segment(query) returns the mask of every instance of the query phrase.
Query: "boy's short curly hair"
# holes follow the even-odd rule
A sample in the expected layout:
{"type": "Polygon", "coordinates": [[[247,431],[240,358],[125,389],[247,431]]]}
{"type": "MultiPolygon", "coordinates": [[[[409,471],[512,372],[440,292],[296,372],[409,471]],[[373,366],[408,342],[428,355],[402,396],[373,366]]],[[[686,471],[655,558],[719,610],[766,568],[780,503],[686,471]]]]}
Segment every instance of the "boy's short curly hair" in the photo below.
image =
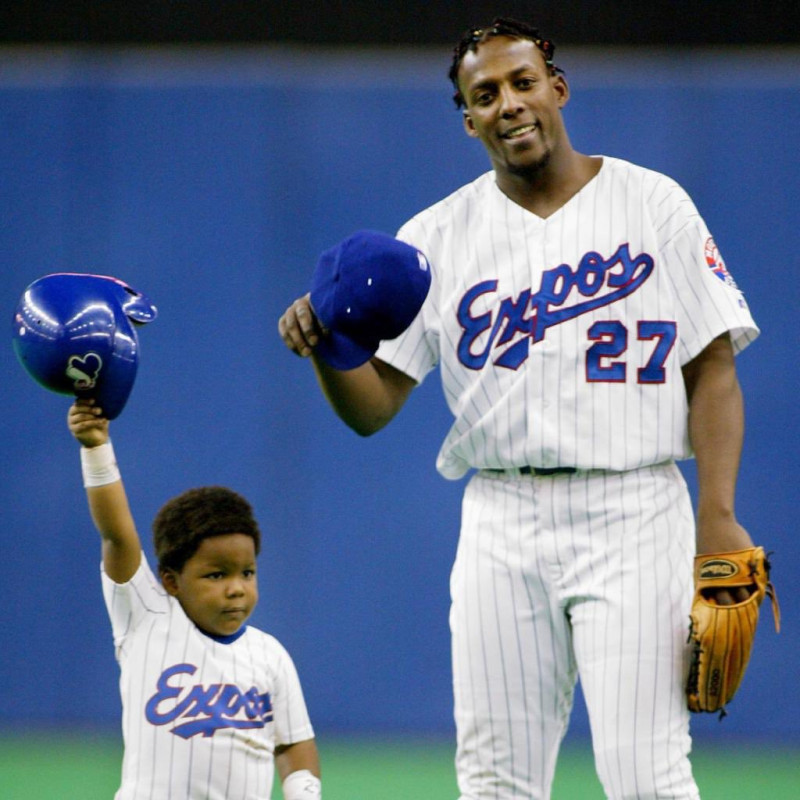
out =
{"type": "Polygon", "coordinates": [[[154,546],[159,568],[181,571],[189,558],[194,555],[203,539],[226,534],[239,533],[252,537],[257,555],[260,550],[260,531],[249,502],[243,497],[229,488],[218,486],[208,486],[188,490],[166,502],[158,512],[152,524],[154,546]]]}
{"type": "Polygon", "coordinates": [[[465,32],[453,51],[452,61],[448,72],[448,76],[455,90],[453,98],[457,108],[464,107],[465,101],[458,83],[458,72],[465,55],[469,52],[475,52],[480,44],[492,38],[499,37],[506,37],[516,39],[527,39],[533,42],[541,52],[551,75],[563,74],[563,70],[554,64],[553,60],[555,48],[553,41],[540,34],[539,30],[526,23],[507,17],[496,17],[489,26],[472,28],[465,32]]]}

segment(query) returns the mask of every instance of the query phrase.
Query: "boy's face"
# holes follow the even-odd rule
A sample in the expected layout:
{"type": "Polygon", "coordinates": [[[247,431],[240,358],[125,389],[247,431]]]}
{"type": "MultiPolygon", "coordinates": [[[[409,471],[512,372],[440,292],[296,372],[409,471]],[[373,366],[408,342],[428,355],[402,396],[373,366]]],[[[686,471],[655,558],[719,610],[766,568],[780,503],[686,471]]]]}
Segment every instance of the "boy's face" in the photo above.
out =
{"type": "Polygon", "coordinates": [[[195,553],[186,563],[181,571],[165,570],[162,574],[162,581],[167,592],[178,599],[186,614],[199,628],[207,633],[219,636],[226,636],[236,633],[250,615],[258,600],[255,545],[252,537],[239,533],[234,533],[205,538],[195,553]]]}

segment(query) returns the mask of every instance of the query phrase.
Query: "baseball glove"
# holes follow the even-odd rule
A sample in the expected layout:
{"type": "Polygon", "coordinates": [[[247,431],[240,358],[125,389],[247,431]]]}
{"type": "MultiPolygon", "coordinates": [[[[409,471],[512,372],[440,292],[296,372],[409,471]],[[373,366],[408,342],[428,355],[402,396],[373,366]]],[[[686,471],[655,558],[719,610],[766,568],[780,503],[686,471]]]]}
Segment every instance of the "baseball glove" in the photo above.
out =
{"type": "Polygon", "coordinates": [[[721,717],[725,715],[725,705],[731,701],[741,682],[748,663],[758,620],[760,606],[765,595],[771,598],[776,631],[780,630],[780,613],[773,585],[769,580],[770,564],[762,546],[732,552],[700,555],[695,558],[695,593],[692,606],[689,642],[692,646],[691,661],[687,686],[688,708],[694,712],[720,712],[721,717]],[[733,591],[740,586],[751,590],[747,600],[730,605],[718,605],[715,600],[715,589],[729,589],[733,591]]]}

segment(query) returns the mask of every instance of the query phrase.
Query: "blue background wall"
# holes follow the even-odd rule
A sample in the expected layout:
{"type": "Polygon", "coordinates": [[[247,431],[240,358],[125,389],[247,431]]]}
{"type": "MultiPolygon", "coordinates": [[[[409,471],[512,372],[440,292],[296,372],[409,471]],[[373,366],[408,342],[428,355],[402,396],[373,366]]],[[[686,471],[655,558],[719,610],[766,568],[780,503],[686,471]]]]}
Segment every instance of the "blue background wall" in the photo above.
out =
{"type": "MultiPolygon", "coordinates": [[[[142,364],[128,407],[111,428],[131,502],[148,549],[150,520],[164,501],[189,486],[224,482],[251,498],[266,536],[260,564],[262,600],[252,622],[278,635],[296,659],[314,721],[321,732],[448,733],[451,729],[447,578],[455,548],[462,484],[443,481],[434,470],[434,458],[449,421],[436,376],[429,378],[390,427],[369,440],[360,439],[335,418],[318,391],[309,365],[288,354],[277,335],[276,320],[290,301],[306,291],[318,253],[360,227],[395,231],[409,216],[488,168],[481,146],[464,135],[444,78],[447,51],[339,53],[282,49],[194,50],[0,50],[0,298],[10,326],[1,348],[3,567],[0,579],[0,726],[118,723],[117,668],[99,586],[99,546],[85,506],[75,445],[65,427],[68,398],[45,392],[26,376],[9,345],[11,312],[26,285],[50,271],[84,271],[115,275],[148,294],[159,307],[160,318],[140,332],[142,364]]],[[[776,637],[765,615],[747,678],[724,725],[711,718],[695,719],[696,735],[798,738],[798,589],[797,508],[797,323],[800,239],[796,212],[800,170],[800,55],[787,50],[750,57],[732,52],[639,55],[578,49],[561,57],[574,93],[566,115],[577,149],[626,158],[672,175],[693,195],[763,330],[762,337],[738,360],[749,422],[737,509],[755,539],[774,551],[774,577],[782,602],[785,631],[776,637]]],[[[577,708],[572,734],[586,734],[585,713],[577,708]]]]}

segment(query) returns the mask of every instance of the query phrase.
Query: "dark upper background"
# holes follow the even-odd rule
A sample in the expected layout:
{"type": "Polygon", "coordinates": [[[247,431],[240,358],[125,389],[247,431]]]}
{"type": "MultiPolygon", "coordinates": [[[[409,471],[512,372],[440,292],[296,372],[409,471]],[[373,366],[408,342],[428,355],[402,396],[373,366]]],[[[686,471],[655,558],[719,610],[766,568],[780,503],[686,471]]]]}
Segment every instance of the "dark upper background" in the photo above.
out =
{"type": "Polygon", "coordinates": [[[533,22],[558,42],[588,45],[736,45],[793,44],[800,42],[800,4],[793,0],[720,0],[617,0],[613,3],[590,0],[472,2],[461,0],[430,0],[411,2],[400,0],[291,1],[245,0],[77,0],[70,2],[27,0],[5,4],[0,13],[0,43],[74,43],[97,44],[136,43],[246,42],[327,45],[437,45],[453,43],[468,26],[488,22],[496,15],[512,16],[533,22]]]}

